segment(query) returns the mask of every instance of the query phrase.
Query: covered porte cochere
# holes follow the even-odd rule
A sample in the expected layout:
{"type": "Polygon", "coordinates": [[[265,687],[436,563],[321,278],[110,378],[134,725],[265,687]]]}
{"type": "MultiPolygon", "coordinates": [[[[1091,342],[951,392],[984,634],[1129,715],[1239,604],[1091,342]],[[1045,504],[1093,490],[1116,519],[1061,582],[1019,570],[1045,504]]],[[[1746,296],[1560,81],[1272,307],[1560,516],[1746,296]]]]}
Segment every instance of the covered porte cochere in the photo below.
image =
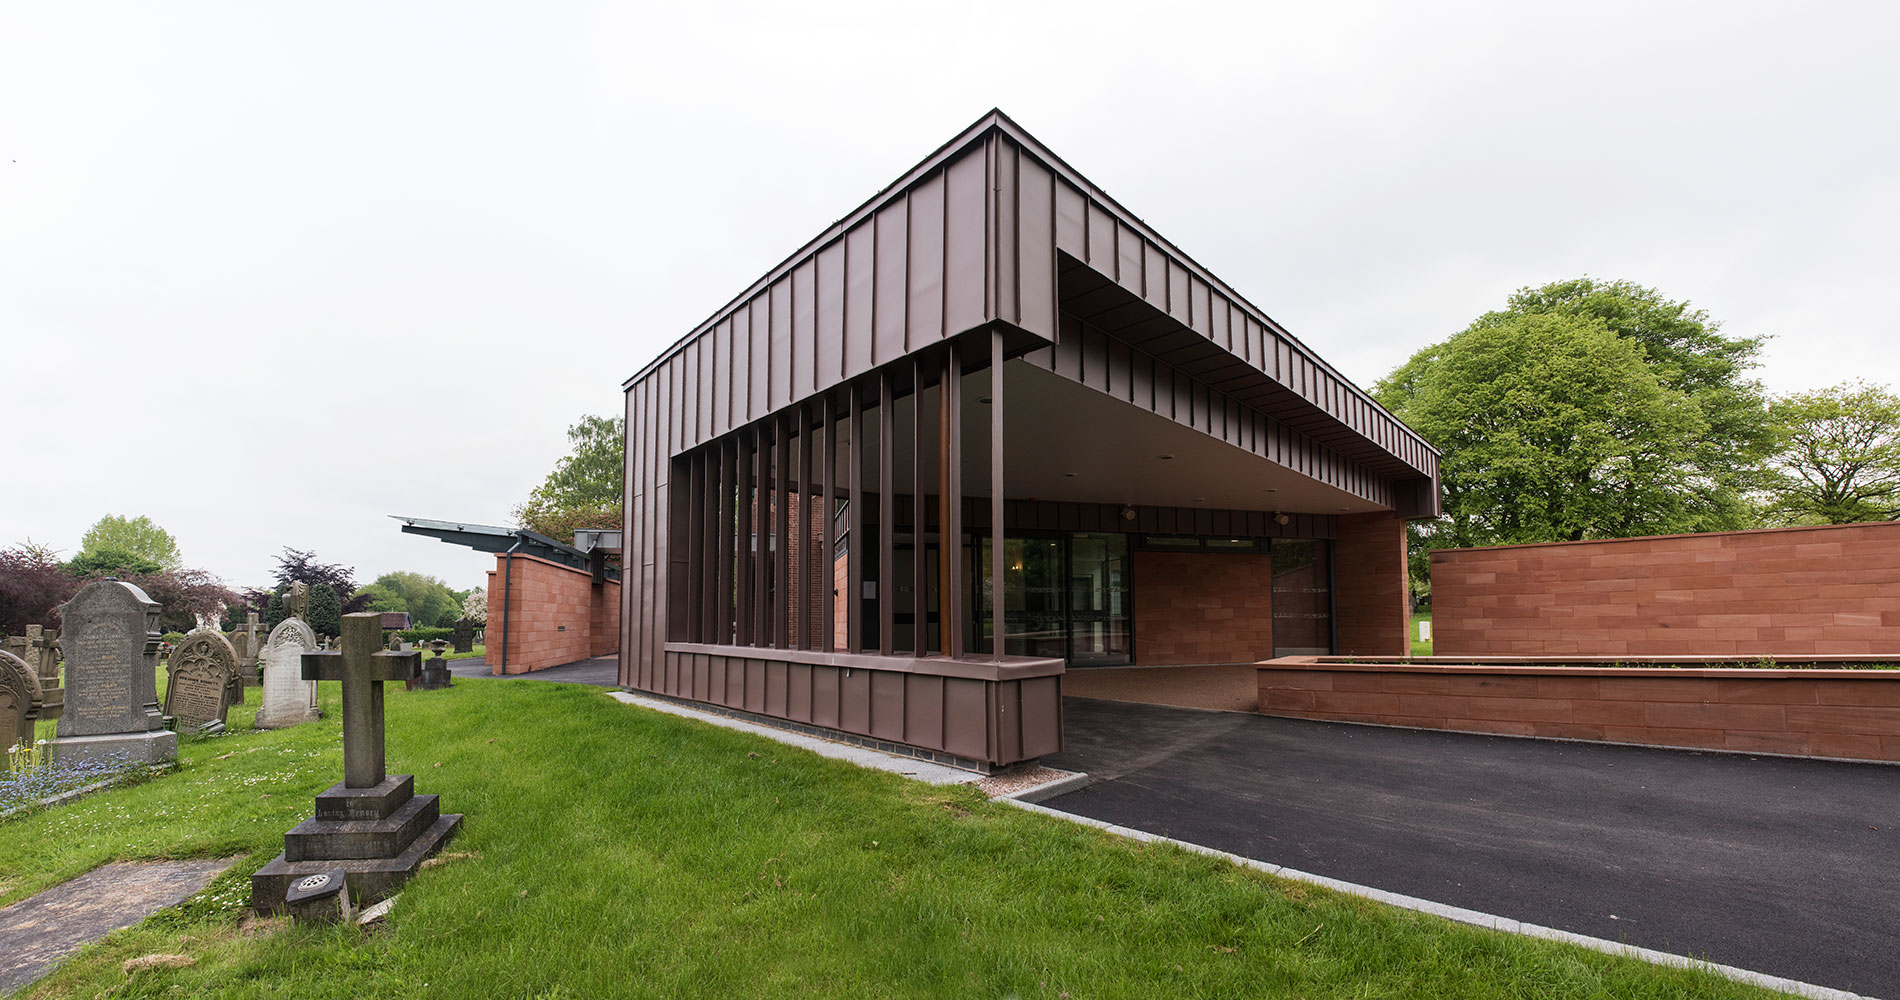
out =
{"type": "Polygon", "coordinates": [[[1262,313],[1081,177],[1001,113],[994,111],[747,289],[625,384],[628,434],[621,683],[637,690],[891,745],[981,770],[1059,751],[1065,678],[1143,667],[1248,663],[1287,653],[1402,654],[1407,650],[1404,520],[1437,513],[1436,453],[1262,313]]]}

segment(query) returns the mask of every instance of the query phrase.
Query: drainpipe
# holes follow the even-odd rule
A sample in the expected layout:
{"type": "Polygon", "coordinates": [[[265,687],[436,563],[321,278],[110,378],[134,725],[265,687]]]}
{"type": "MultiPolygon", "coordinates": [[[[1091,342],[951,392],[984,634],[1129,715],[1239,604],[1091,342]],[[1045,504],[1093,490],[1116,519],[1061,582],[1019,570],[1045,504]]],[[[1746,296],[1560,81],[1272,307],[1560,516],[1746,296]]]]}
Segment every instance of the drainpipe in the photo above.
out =
{"type": "Polygon", "coordinates": [[[504,600],[502,620],[502,644],[499,675],[505,677],[506,673],[507,646],[509,615],[511,592],[512,560],[514,555],[526,538],[518,534],[516,541],[504,555],[506,562],[504,576],[504,600]]]}

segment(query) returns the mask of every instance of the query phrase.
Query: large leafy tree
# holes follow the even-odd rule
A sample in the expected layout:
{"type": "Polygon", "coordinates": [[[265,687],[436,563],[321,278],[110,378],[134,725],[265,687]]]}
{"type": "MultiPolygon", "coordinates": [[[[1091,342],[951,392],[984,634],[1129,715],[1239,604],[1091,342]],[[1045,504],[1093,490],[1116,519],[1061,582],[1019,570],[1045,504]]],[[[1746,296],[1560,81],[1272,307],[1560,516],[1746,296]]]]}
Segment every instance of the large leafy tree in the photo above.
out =
{"type": "Polygon", "coordinates": [[[274,589],[269,596],[254,592],[245,594],[245,605],[264,612],[263,619],[272,628],[286,617],[280,598],[292,582],[303,582],[312,589],[312,614],[316,614],[315,593],[319,586],[328,587],[334,595],[352,595],[340,601],[339,614],[355,613],[367,610],[371,598],[358,592],[353,569],[337,564],[323,564],[313,552],[299,550],[286,546],[279,557],[274,589]]]}
{"type": "Polygon", "coordinates": [[[1818,391],[1792,394],[1775,400],[1769,406],[1778,445],[1772,464],[1773,477],[1765,490],[1769,517],[1789,524],[1844,523],[1900,519],[1900,398],[1884,387],[1852,381],[1818,391]]]}
{"type": "Polygon", "coordinates": [[[514,513],[521,526],[561,541],[569,541],[578,528],[611,528],[620,526],[624,473],[625,420],[619,417],[585,416],[567,431],[572,451],[557,462],[556,467],[514,513]]]}
{"type": "Polygon", "coordinates": [[[124,580],[137,586],[161,606],[160,627],[165,632],[189,632],[201,622],[211,622],[217,619],[222,610],[239,600],[239,596],[228,588],[215,576],[203,570],[181,569],[126,576],[124,580]]]}
{"type": "Polygon", "coordinates": [[[105,515],[82,536],[80,553],[75,558],[75,562],[105,550],[114,550],[156,564],[159,570],[175,570],[181,567],[182,559],[176,542],[172,535],[145,516],[130,518],[118,515],[105,515]]]}
{"type": "Polygon", "coordinates": [[[1709,425],[1692,396],[1666,383],[1652,367],[1643,348],[1596,318],[1559,311],[1537,311],[1488,317],[1445,342],[1425,349],[1376,389],[1383,403],[1440,449],[1446,520],[1428,529],[1420,548],[1565,540],[1689,530],[1699,525],[1703,512],[1697,498],[1704,484],[1696,460],[1709,425]]]}
{"type": "Polygon", "coordinates": [[[358,591],[358,595],[370,597],[369,609],[383,611],[407,611],[416,626],[447,627],[459,616],[460,604],[452,590],[439,578],[411,572],[392,572],[379,577],[373,584],[358,591]]]}
{"type": "Polygon", "coordinates": [[[1692,440],[1688,463],[1694,489],[1692,530],[1728,530],[1755,526],[1756,516],[1748,496],[1760,486],[1762,465],[1775,444],[1762,385],[1748,375],[1757,363],[1763,339],[1726,336],[1706,312],[1664,297],[1658,290],[1622,280],[1611,281],[1585,277],[1517,290],[1509,299],[1506,310],[1481,316],[1474,326],[1506,322],[1514,317],[1549,314],[1598,320],[1620,338],[1639,347],[1645,364],[1663,387],[1684,394],[1702,417],[1705,429],[1692,440]]]}
{"type": "Polygon", "coordinates": [[[161,572],[165,568],[158,562],[138,555],[128,550],[110,545],[102,545],[82,552],[66,565],[67,572],[82,578],[102,578],[110,576],[123,579],[137,575],[161,572]]]}

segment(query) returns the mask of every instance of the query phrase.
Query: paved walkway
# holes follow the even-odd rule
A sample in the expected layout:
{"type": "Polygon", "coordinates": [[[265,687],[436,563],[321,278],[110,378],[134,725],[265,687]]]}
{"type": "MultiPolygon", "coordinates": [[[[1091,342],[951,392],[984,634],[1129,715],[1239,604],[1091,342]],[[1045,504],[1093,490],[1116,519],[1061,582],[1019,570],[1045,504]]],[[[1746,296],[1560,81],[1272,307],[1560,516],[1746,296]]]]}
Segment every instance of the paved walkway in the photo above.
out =
{"type": "Polygon", "coordinates": [[[1043,763],[1093,775],[1091,787],[1045,802],[1053,808],[1337,879],[1561,929],[1879,997],[1900,998],[1900,793],[1900,767],[1411,731],[1071,698],[1065,701],[1067,750],[1043,763]]]}
{"type": "Polygon", "coordinates": [[[450,661],[450,671],[456,681],[479,679],[528,679],[609,687],[618,687],[617,656],[608,655],[551,667],[525,674],[510,674],[505,677],[497,677],[491,673],[492,667],[483,661],[468,659],[450,661]]]}
{"type": "Polygon", "coordinates": [[[0,995],[36,980],[60,959],[113,930],[135,924],[155,912],[192,897],[238,859],[236,858],[150,863],[128,862],[109,864],[0,910],[0,995]]]}

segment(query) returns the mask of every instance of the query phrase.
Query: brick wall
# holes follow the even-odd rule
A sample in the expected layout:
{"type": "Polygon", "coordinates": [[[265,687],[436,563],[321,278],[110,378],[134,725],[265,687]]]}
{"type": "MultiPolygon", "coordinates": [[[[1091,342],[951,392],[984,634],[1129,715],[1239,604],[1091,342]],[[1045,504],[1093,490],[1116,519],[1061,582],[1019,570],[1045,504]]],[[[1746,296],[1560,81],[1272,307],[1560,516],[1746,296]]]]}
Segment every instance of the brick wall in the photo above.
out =
{"type": "Polygon", "coordinates": [[[1133,555],[1135,661],[1143,665],[1234,663],[1255,662],[1273,656],[1272,580],[1270,556],[1263,554],[1137,551],[1133,555]]]}
{"type": "Polygon", "coordinates": [[[1409,608],[1405,523],[1394,511],[1338,517],[1338,536],[1334,544],[1335,612],[1339,655],[1404,656],[1410,651],[1408,638],[1409,608]]]}
{"type": "Polygon", "coordinates": [[[1900,521],[1866,524],[1440,551],[1432,554],[1435,651],[1440,655],[1814,655],[1900,652],[1900,521]]]}
{"type": "Polygon", "coordinates": [[[502,660],[504,591],[507,591],[506,670],[511,675],[617,652],[621,584],[611,581],[596,586],[590,573],[534,557],[497,555],[497,569],[488,573],[489,620],[485,625],[489,664],[498,673],[502,660]],[[511,578],[506,569],[511,558],[514,563],[511,578]]]}
{"type": "Polygon", "coordinates": [[[1259,672],[1259,712],[1269,715],[1473,732],[1860,759],[1900,761],[1900,673],[1836,670],[1594,668],[1523,665],[1311,664],[1292,658],[1263,666],[1259,672]]]}

